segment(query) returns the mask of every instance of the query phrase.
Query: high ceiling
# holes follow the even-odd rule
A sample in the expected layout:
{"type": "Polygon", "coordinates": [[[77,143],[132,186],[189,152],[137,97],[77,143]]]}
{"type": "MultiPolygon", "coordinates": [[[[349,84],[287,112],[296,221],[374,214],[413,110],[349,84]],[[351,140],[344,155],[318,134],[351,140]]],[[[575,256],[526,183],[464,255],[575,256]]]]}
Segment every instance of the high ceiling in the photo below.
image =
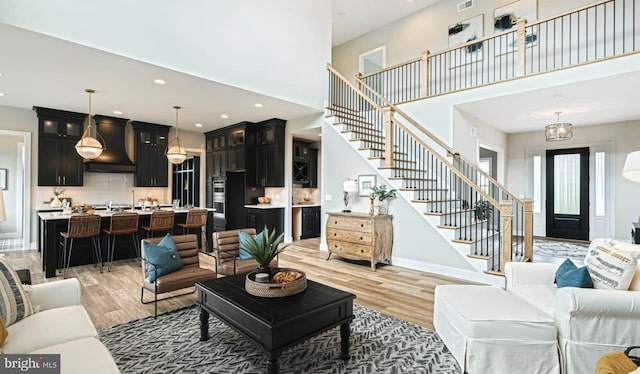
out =
{"type": "Polygon", "coordinates": [[[442,0],[333,0],[332,23],[332,44],[334,47],[402,18],[442,0]]]}

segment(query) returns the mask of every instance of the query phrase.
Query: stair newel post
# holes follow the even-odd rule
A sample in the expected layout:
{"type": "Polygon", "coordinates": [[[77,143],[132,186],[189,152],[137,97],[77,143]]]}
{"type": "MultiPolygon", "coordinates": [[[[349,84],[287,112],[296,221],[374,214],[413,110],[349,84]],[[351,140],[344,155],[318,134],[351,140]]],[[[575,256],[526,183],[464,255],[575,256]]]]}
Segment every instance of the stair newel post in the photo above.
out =
{"type": "Polygon", "coordinates": [[[420,97],[425,98],[428,96],[429,88],[429,73],[430,55],[430,51],[428,50],[421,53],[422,58],[421,61],[421,80],[420,80],[422,84],[421,88],[420,97]]]}
{"type": "Polygon", "coordinates": [[[512,231],[513,209],[513,202],[510,200],[502,200],[500,203],[501,227],[501,245],[502,249],[501,264],[499,272],[504,273],[505,264],[512,261],[512,231]]]}
{"type": "Polygon", "coordinates": [[[385,167],[389,168],[393,167],[394,163],[394,147],[393,124],[393,110],[390,106],[386,106],[382,108],[384,117],[385,127],[385,149],[384,153],[385,161],[385,167]]]}
{"type": "Polygon", "coordinates": [[[524,255],[528,260],[529,262],[533,262],[533,199],[524,199],[524,255]]]}
{"type": "Polygon", "coordinates": [[[517,62],[517,67],[516,76],[525,76],[526,56],[526,19],[520,18],[516,23],[517,47],[517,56],[516,54],[517,62]]]}

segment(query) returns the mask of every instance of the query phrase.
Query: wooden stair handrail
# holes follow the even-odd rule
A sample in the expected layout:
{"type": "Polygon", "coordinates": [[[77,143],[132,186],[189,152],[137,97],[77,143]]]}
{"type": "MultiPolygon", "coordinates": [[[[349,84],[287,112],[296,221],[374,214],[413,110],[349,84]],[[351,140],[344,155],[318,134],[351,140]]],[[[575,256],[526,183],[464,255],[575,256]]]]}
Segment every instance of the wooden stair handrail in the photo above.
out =
{"type": "MultiPolygon", "coordinates": [[[[376,91],[356,76],[356,80],[370,91],[376,96],[385,102],[385,104],[425,134],[432,140],[445,149],[448,153],[459,157],[470,165],[478,172],[504,191],[510,198],[524,206],[524,202],[518,198],[497,181],[493,179],[490,175],[480,169],[473,163],[441,140],[400,109],[394,104],[390,102],[376,91]]],[[[405,131],[409,131],[405,126],[401,126],[405,131]]]]}
{"type": "Polygon", "coordinates": [[[382,113],[383,111],[382,107],[381,107],[370,98],[366,95],[363,95],[358,88],[357,88],[343,76],[335,69],[332,66],[328,61],[327,64],[327,69],[337,76],[345,83],[350,87],[363,98],[373,106],[380,112],[382,113]]]}
{"type": "Polygon", "coordinates": [[[392,122],[401,128],[410,136],[417,142],[430,152],[439,160],[445,165],[449,168],[464,182],[479,193],[489,202],[496,208],[500,209],[500,204],[492,197],[473,182],[467,177],[458,169],[453,166],[446,158],[429,146],[404,125],[396,118],[392,118],[392,122]]]}

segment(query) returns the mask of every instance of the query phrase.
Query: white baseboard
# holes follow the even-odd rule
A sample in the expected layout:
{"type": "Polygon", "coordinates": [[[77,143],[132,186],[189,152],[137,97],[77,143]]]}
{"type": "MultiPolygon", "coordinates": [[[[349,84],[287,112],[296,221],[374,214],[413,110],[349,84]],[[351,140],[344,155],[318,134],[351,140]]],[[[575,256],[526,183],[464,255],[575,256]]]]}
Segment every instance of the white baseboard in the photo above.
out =
{"type": "Polygon", "coordinates": [[[504,287],[505,279],[504,277],[489,275],[480,272],[450,267],[434,264],[403,258],[392,257],[392,265],[431,273],[460,279],[485,284],[489,284],[504,287]]]}
{"type": "Polygon", "coordinates": [[[320,245],[319,250],[324,252],[328,252],[328,246],[326,242],[321,242],[320,245]]]}
{"type": "Polygon", "coordinates": [[[29,244],[29,248],[27,249],[38,249],[37,244],[37,242],[33,241],[35,242],[30,242],[29,244]]]}

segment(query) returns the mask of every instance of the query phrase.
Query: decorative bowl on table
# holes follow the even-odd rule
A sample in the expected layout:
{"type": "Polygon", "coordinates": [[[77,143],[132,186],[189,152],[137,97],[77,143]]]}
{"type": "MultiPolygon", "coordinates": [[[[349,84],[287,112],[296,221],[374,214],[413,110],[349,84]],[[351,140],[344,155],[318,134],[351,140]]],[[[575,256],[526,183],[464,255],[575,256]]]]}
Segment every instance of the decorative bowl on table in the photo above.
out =
{"type": "Polygon", "coordinates": [[[259,204],[270,204],[272,198],[263,196],[262,197],[258,197],[258,200],[259,204]]]}
{"type": "Polygon", "coordinates": [[[306,274],[302,271],[290,268],[275,268],[271,270],[273,275],[269,277],[268,282],[260,282],[256,281],[256,272],[251,272],[246,275],[245,284],[245,289],[249,294],[260,297],[273,298],[291,296],[300,293],[306,289],[307,283],[306,274]]]}

